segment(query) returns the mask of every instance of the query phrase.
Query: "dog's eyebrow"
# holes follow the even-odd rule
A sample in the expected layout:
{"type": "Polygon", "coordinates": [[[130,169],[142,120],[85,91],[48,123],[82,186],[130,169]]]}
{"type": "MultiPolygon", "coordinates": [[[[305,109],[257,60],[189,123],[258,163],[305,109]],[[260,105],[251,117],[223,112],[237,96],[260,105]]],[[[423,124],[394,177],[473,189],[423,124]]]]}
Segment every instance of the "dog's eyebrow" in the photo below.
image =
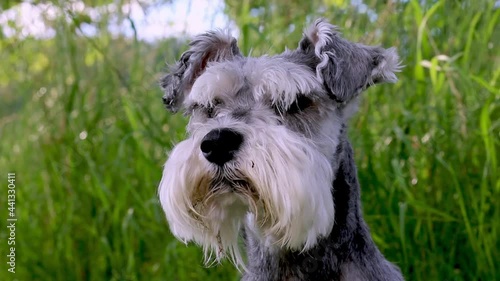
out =
{"type": "Polygon", "coordinates": [[[248,77],[249,81],[253,87],[253,91],[256,99],[260,100],[269,98],[273,104],[279,104],[280,106],[287,107],[293,103],[297,98],[297,94],[305,94],[315,92],[320,90],[322,86],[317,79],[314,72],[309,69],[306,65],[299,65],[282,58],[278,57],[271,60],[267,58],[256,61],[255,66],[262,71],[252,73],[251,77],[248,77]]]}

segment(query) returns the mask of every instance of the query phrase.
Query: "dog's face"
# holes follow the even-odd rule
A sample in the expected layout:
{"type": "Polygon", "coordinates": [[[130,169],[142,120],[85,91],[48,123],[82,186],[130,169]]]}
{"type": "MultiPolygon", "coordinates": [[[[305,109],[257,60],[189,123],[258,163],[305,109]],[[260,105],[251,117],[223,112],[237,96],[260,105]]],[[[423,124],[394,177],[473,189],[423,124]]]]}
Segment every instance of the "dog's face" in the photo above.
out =
{"type": "Polygon", "coordinates": [[[254,58],[241,56],[234,38],[222,32],[212,32],[197,36],[180,60],[162,80],[161,85],[165,93],[164,102],[170,111],[183,110],[190,118],[187,129],[188,137],[174,148],[165,166],[159,192],[161,202],[174,235],[185,242],[193,240],[203,246],[206,254],[214,252],[217,260],[227,254],[238,264],[242,264],[237,237],[244,222],[253,235],[269,246],[297,250],[307,249],[315,245],[318,238],[329,235],[334,223],[332,188],[337,163],[336,150],[343,125],[352,108],[359,93],[374,83],[397,81],[394,72],[398,70],[398,58],[394,50],[356,44],[341,38],[332,25],[318,19],[313,26],[306,30],[298,48],[275,56],[254,58]]]}

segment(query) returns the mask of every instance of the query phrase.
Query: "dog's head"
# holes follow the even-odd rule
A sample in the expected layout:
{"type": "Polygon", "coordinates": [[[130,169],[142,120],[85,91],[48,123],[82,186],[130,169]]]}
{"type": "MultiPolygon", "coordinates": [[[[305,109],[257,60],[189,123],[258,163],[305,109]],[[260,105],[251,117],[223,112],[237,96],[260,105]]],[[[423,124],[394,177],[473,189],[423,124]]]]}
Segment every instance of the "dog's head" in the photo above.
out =
{"type": "Polygon", "coordinates": [[[395,73],[398,69],[398,56],[393,48],[372,47],[350,42],[340,37],[334,26],[322,20],[317,20],[305,33],[296,50],[288,50],[277,56],[243,57],[238,49],[236,39],[221,31],[211,32],[196,36],[189,49],[161,80],[161,86],[164,91],[163,101],[168,109],[174,112],[182,109],[190,119],[187,129],[188,138],[176,145],[165,165],[159,195],[173,234],[183,241],[194,241],[204,246],[206,254],[215,253],[217,260],[227,254],[238,264],[242,264],[238,243],[238,235],[242,224],[245,220],[256,236],[270,246],[300,250],[307,249],[315,245],[320,237],[329,235],[334,222],[334,210],[332,194],[332,185],[337,164],[336,150],[343,125],[360,93],[373,84],[396,81],[395,73]]]}

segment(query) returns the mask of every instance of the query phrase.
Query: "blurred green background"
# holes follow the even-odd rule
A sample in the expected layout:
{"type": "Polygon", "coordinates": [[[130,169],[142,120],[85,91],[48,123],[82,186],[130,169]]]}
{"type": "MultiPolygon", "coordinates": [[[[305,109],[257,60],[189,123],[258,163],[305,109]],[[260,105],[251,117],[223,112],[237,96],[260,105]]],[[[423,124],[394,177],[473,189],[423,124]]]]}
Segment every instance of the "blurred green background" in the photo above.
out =
{"type": "MultiPolygon", "coordinates": [[[[173,63],[185,48],[191,32],[145,38],[129,4],[139,6],[144,15],[170,10],[156,28],[167,31],[177,25],[167,18],[183,5],[191,12],[205,12],[201,1],[86,0],[82,1],[33,1],[29,4],[18,1],[2,1],[0,17],[0,159],[1,183],[0,280],[238,280],[238,274],[229,263],[209,268],[203,267],[201,250],[193,245],[186,246],[172,238],[158,202],[156,193],[167,151],[184,136],[185,118],[164,111],[157,81],[167,62],[173,63]],[[16,274],[7,273],[7,172],[15,172],[17,189],[16,274]],[[39,7],[43,12],[42,35],[33,35],[11,15],[27,7],[39,7]],[[115,31],[110,25],[117,25],[122,32],[115,31]]],[[[500,131],[500,50],[500,1],[362,0],[289,1],[285,0],[219,0],[208,4],[222,7],[216,15],[230,22],[243,53],[255,56],[281,53],[285,46],[295,49],[305,26],[321,16],[338,25],[345,38],[367,44],[397,47],[404,65],[398,83],[371,88],[364,95],[357,114],[349,125],[362,191],[363,209],[375,241],[387,258],[400,266],[407,280],[500,280],[500,171],[499,167],[500,131]]],[[[194,23],[187,21],[181,23],[188,30],[194,23]]]]}

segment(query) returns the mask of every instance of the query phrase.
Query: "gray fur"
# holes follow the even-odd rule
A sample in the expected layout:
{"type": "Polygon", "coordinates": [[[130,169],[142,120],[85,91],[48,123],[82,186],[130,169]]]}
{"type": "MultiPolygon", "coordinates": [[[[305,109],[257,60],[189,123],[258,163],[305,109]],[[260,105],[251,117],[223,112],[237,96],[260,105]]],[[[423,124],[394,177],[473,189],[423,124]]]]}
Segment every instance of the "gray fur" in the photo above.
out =
{"type": "MultiPolygon", "coordinates": [[[[353,43],[341,38],[335,27],[320,19],[306,30],[298,48],[275,56],[258,58],[244,57],[240,54],[234,38],[221,31],[211,32],[197,36],[190,45],[189,49],[161,80],[161,86],[165,94],[162,100],[170,111],[184,110],[190,118],[188,129],[188,140],[198,144],[211,129],[229,128],[243,136],[242,146],[235,154],[235,159],[219,167],[206,162],[198,169],[209,169],[209,173],[200,179],[195,191],[201,193],[207,188],[201,184],[208,181],[207,199],[226,198],[230,194],[240,194],[249,200],[248,204],[238,207],[238,212],[250,205],[259,208],[261,186],[256,186],[245,174],[245,169],[253,169],[256,164],[259,168],[266,163],[254,163],[248,168],[244,164],[253,159],[254,139],[252,134],[278,131],[285,129],[287,135],[275,135],[270,139],[295,140],[303,142],[305,148],[321,155],[333,173],[330,191],[325,190],[334,202],[335,214],[333,228],[311,240],[313,245],[299,249],[276,242],[259,228],[266,224],[258,225],[248,220],[241,229],[241,234],[244,238],[248,258],[242,281],[286,281],[304,280],[325,281],[330,280],[347,281],[378,280],[395,281],[404,280],[399,269],[384,258],[372,240],[362,216],[360,204],[360,190],[357,178],[352,149],[347,139],[347,120],[359,94],[373,84],[397,81],[395,74],[399,69],[398,58],[395,50],[353,43]]],[[[164,207],[175,235],[186,240],[194,240],[182,227],[189,224],[174,224],[184,220],[168,213],[178,204],[167,199],[164,207]]],[[[176,181],[165,180],[165,189],[174,188],[176,181]]],[[[221,241],[221,227],[218,231],[217,244],[223,249],[221,241]]],[[[237,249],[231,248],[231,254],[237,255],[237,249]]],[[[234,223],[241,219],[234,213],[234,223]]],[[[278,146],[286,150],[287,144],[278,146]]],[[[199,206],[196,201],[191,210],[199,206]]],[[[286,165],[290,163],[281,162],[276,164],[286,165]]],[[[206,199],[203,204],[212,203],[206,199]]],[[[247,212],[256,211],[251,208],[247,212]]],[[[168,170],[164,175],[170,175],[168,170]]]]}
{"type": "Polygon", "coordinates": [[[213,61],[217,61],[230,60],[241,55],[235,39],[230,37],[221,31],[212,31],[198,36],[191,42],[189,51],[183,53],[179,61],[170,69],[170,73],[163,77],[160,85],[164,92],[163,101],[167,108],[173,112],[175,112],[180,108],[181,104],[185,97],[185,92],[188,92],[196,79],[204,70],[207,65],[213,61]]]}
{"type": "Polygon", "coordinates": [[[338,281],[395,281],[404,280],[398,268],[386,260],[377,248],[370,236],[368,228],[362,217],[360,202],[360,191],[357,179],[352,149],[343,130],[340,143],[336,152],[339,160],[336,179],[333,184],[333,197],[336,204],[336,223],[330,236],[322,239],[316,247],[304,253],[287,251],[270,252],[251,237],[246,237],[249,263],[249,269],[242,279],[244,281],[291,280],[338,281]]]}

